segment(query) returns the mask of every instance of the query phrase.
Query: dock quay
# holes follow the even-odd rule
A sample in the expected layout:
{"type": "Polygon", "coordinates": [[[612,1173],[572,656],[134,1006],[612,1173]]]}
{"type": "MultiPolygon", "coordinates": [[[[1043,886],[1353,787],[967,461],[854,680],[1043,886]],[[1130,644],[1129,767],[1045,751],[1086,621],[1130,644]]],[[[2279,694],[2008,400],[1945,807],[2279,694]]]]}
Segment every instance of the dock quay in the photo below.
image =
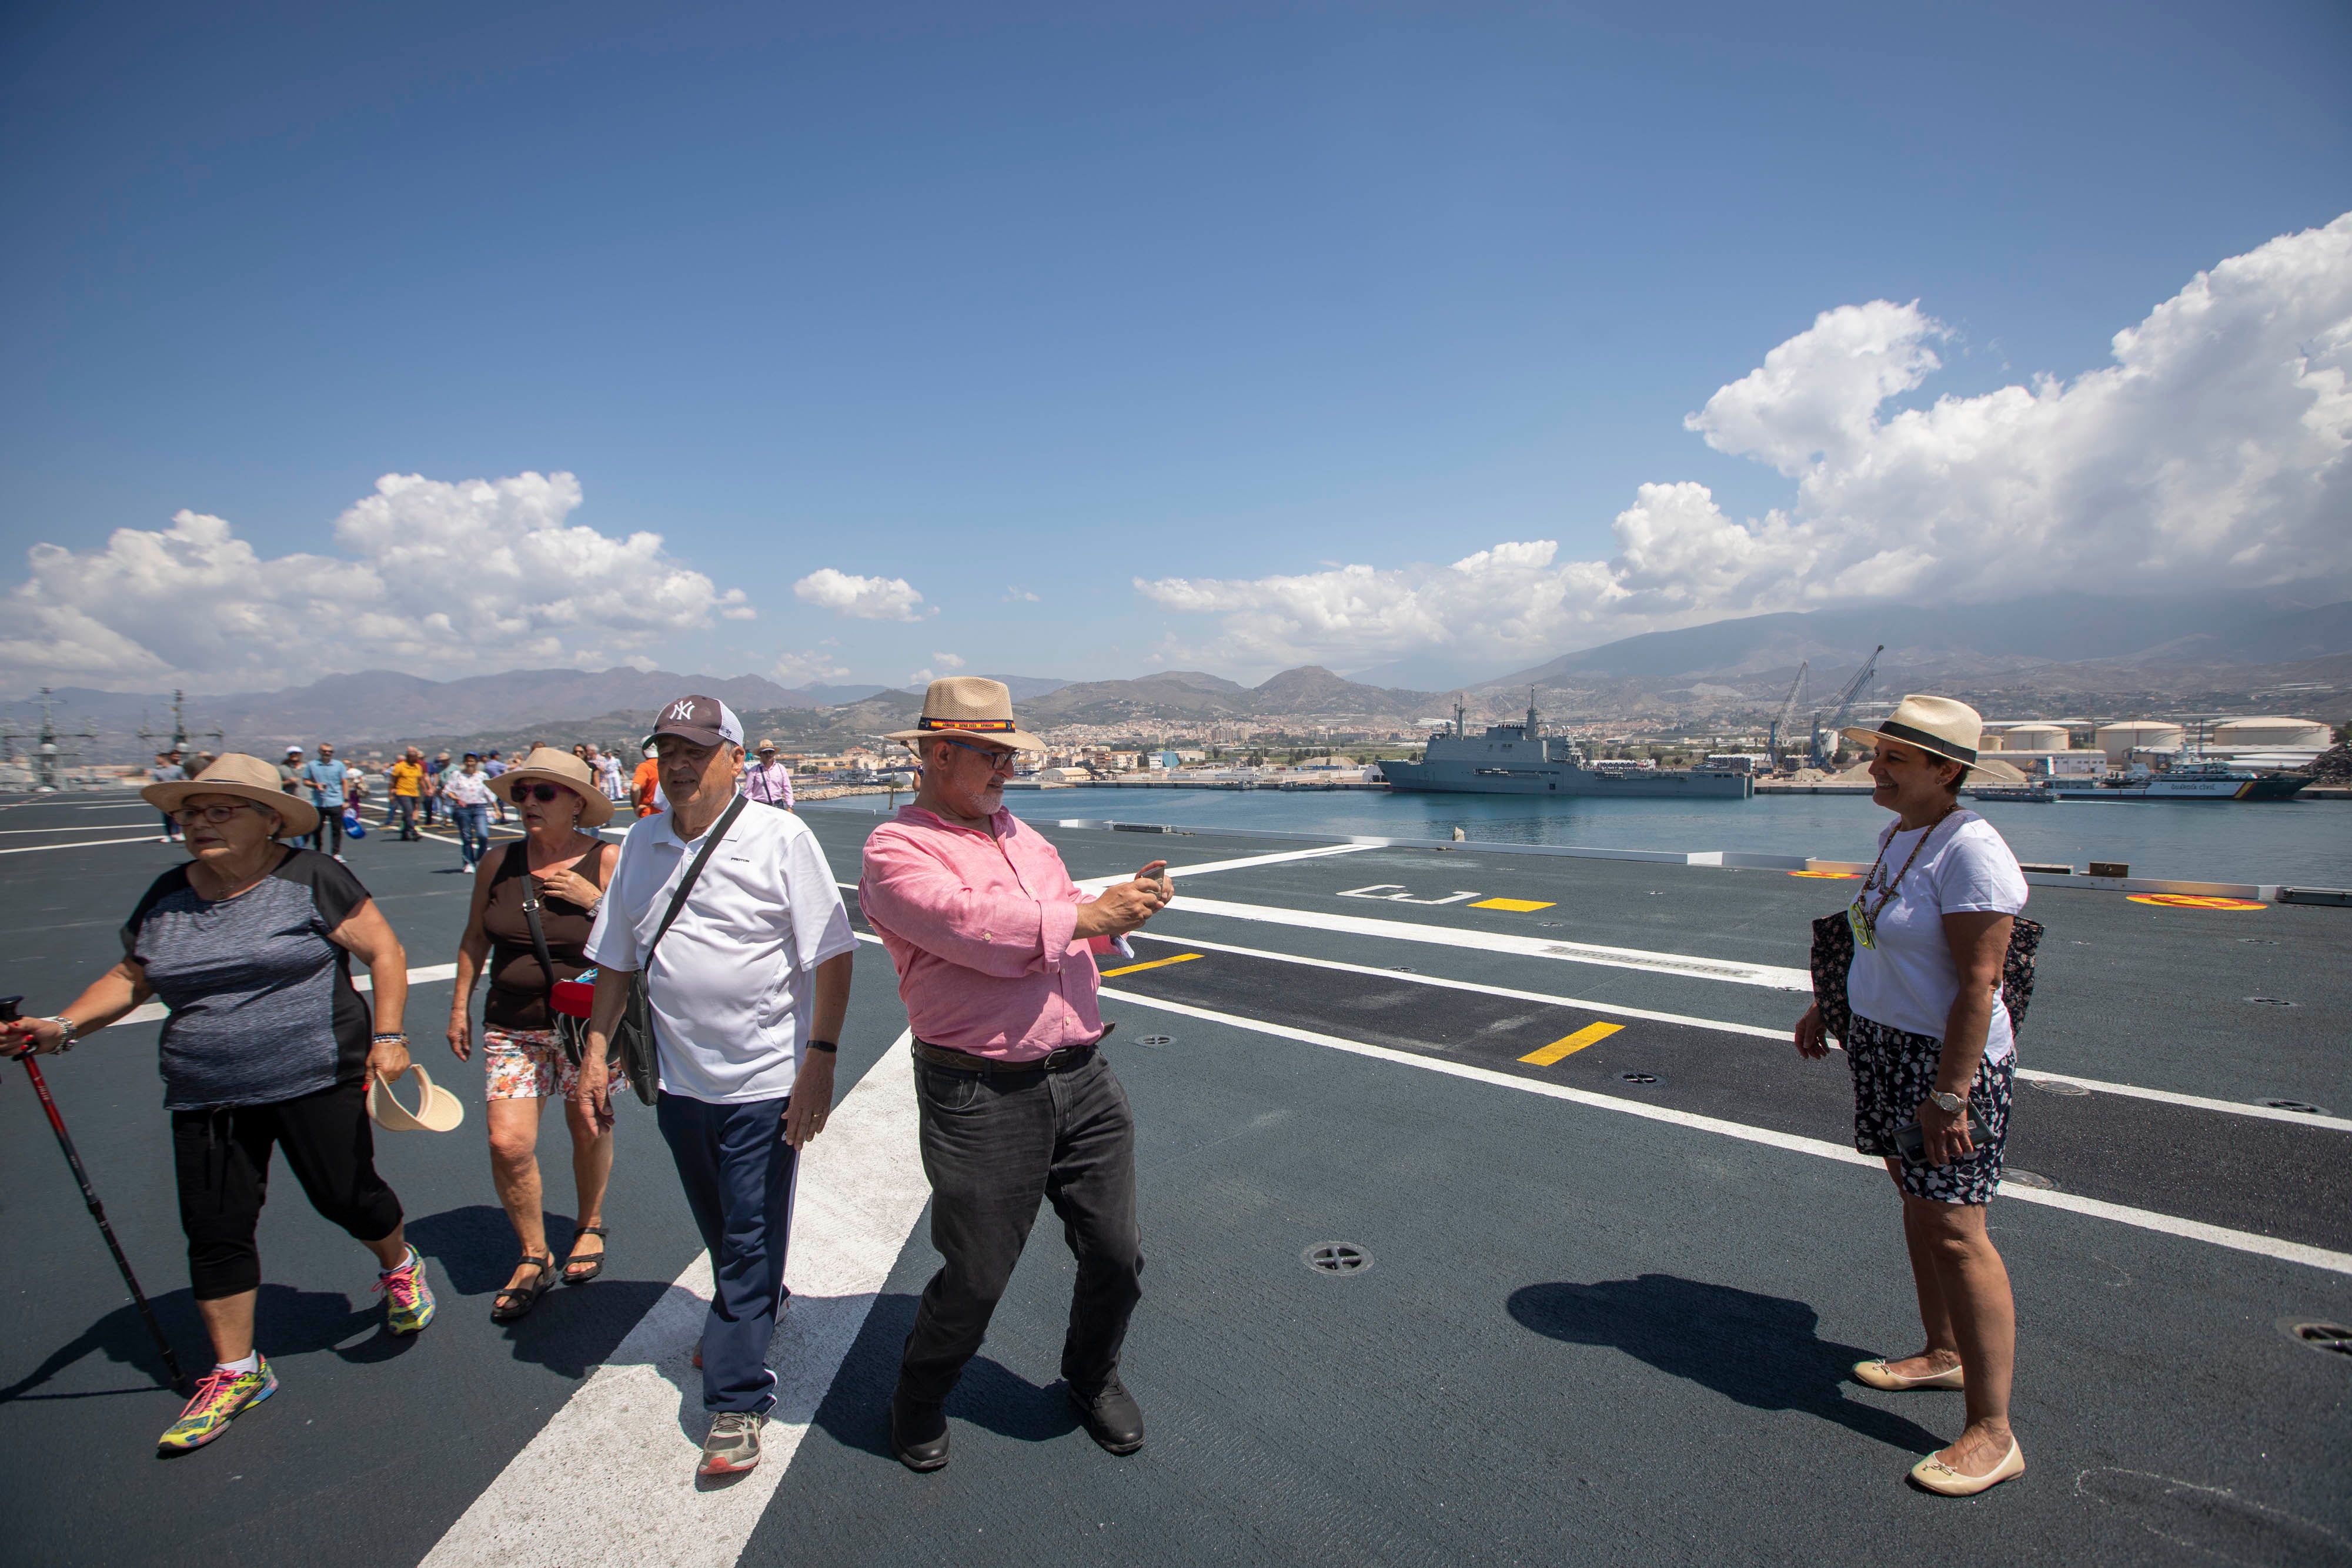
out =
{"type": "MultiPolygon", "coordinates": [[[[1959,1431],[1959,1396],[1865,1389],[1850,1364],[1918,1348],[1896,1200],[1878,1163],[1855,1154],[1847,1067],[1798,1059],[1787,1031],[1808,1000],[1808,922],[1851,899],[1861,866],[1812,858],[1314,836],[1035,818],[1082,884],[1168,860],[1179,896],[1105,973],[1106,1050],[1134,1108],[1147,1270],[1123,1367],[1151,1436],[1130,1459],[1104,1455],[1076,1425],[1055,1380],[1072,1268],[1051,1220],[1040,1225],[950,1413],[954,1462],[918,1477],[890,1458],[884,1406],[917,1296],[932,1272],[905,1011],[854,893],[870,810],[806,810],[862,937],[829,1125],[802,1168],[766,1461],[723,1491],[693,1487],[700,1385],[688,1363],[710,1277],[650,1112],[622,1103],[606,1273],[503,1327],[488,1317],[516,1247],[488,1178],[481,1073],[439,1042],[468,894],[453,834],[404,844],[375,831],[345,853],[408,948],[413,1050],[467,1110],[454,1134],[379,1133],[376,1152],[440,1295],[440,1317],[412,1340],[384,1333],[367,1260],[280,1176],[263,1222],[259,1338],[282,1386],[215,1446],[166,1464],[152,1442],[178,1407],[18,1068],[0,1062],[0,1235],[15,1304],[0,1370],[12,1564],[333,1561],[344,1567],[995,1564],[1807,1564],[1884,1557],[1888,1541],[1957,1538],[1988,1562],[2352,1563],[2352,1361],[2295,1331],[2352,1322],[2352,1090],[2341,1026],[2352,1005],[2352,908],[2286,900],[2276,886],[2032,873],[2030,914],[2047,927],[2021,1047],[2007,1183],[1990,1210],[2021,1322],[2013,1416],[2029,1473],[1968,1505],[1907,1490],[1904,1470],[1959,1431]],[[1307,1260],[1333,1242],[1370,1260],[1336,1274],[1307,1260]]],[[[150,881],[181,858],[141,801],[92,795],[0,800],[5,991],[53,1011],[120,955],[119,926],[150,881]]],[[[200,1362],[150,1019],[108,1029],[43,1065],[111,1221],[184,1362],[200,1362]]],[[[562,1132],[549,1121],[541,1145],[555,1247],[571,1239],[562,1132]]]]}

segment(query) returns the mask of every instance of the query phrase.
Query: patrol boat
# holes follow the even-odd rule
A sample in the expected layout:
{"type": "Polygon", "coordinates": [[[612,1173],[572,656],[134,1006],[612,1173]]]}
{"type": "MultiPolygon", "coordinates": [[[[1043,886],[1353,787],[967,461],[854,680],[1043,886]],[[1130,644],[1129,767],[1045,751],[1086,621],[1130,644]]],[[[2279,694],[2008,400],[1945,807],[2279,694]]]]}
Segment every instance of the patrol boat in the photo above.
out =
{"type": "Polygon", "coordinates": [[[1553,794],[1624,798],[1753,798],[1753,777],[1732,768],[1662,769],[1592,767],[1572,737],[1543,735],[1532,690],[1525,723],[1488,727],[1479,737],[1467,735],[1465,706],[1455,703],[1452,727],[1431,735],[1422,762],[1384,762],[1381,770],[1394,790],[1512,794],[1553,794]]]}

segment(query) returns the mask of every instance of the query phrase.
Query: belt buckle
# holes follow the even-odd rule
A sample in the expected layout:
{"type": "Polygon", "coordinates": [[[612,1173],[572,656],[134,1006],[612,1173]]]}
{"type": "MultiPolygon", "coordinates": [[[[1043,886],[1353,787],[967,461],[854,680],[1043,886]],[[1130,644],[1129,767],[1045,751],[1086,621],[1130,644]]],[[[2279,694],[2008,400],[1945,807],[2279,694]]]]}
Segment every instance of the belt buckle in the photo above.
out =
{"type": "Polygon", "coordinates": [[[1041,1061],[1047,1071],[1057,1071],[1072,1063],[1076,1059],[1078,1051],[1084,1049],[1066,1046],[1051,1050],[1041,1061]]]}

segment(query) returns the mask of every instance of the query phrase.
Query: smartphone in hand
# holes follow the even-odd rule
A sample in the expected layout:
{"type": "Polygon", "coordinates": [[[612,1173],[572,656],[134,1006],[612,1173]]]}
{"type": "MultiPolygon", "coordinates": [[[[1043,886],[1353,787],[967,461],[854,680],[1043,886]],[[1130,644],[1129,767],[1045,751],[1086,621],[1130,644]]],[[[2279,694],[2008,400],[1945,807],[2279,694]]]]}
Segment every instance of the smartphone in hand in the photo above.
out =
{"type": "MultiPolygon", "coordinates": [[[[1925,1144],[1925,1130],[1916,1122],[1897,1130],[1894,1135],[1894,1140],[1902,1157],[1909,1161],[1919,1161],[1924,1158],[1925,1144]]],[[[1971,1144],[1980,1154],[1990,1134],[1972,1104],[1969,1109],[1968,1129],[1971,1144]]]]}

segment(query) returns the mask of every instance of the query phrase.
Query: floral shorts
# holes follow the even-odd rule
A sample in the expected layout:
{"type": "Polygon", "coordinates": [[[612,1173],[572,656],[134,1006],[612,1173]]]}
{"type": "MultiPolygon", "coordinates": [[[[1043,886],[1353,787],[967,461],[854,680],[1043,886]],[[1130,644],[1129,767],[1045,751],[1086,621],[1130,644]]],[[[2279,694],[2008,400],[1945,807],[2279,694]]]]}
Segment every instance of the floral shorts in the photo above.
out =
{"type": "Polygon", "coordinates": [[[1937,1038],[1897,1030],[1856,1014],[1845,1045],[1855,1089],[1855,1148],[1864,1155],[1898,1159],[1899,1183],[1906,1193],[1939,1203],[1988,1205],[2000,1179],[2012,1094],[2014,1058],[1980,1063],[1969,1091],[1969,1104],[1987,1130],[1987,1137],[1976,1141],[1976,1154],[1948,1166],[1931,1166],[1919,1157],[1898,1157],[1895,1134],[1917,1121],[1917,1108],[1935,1086],[1943,1043],[1937,1038]]]}
{"type": "Polygon", "coordinates": [[[570,1098],[577,1079],[577,1066],[568,1059],[552,1030],[509,1030],[485,1026],[482,1036],[488,1099],[540,1098],[570,1098]]]}

